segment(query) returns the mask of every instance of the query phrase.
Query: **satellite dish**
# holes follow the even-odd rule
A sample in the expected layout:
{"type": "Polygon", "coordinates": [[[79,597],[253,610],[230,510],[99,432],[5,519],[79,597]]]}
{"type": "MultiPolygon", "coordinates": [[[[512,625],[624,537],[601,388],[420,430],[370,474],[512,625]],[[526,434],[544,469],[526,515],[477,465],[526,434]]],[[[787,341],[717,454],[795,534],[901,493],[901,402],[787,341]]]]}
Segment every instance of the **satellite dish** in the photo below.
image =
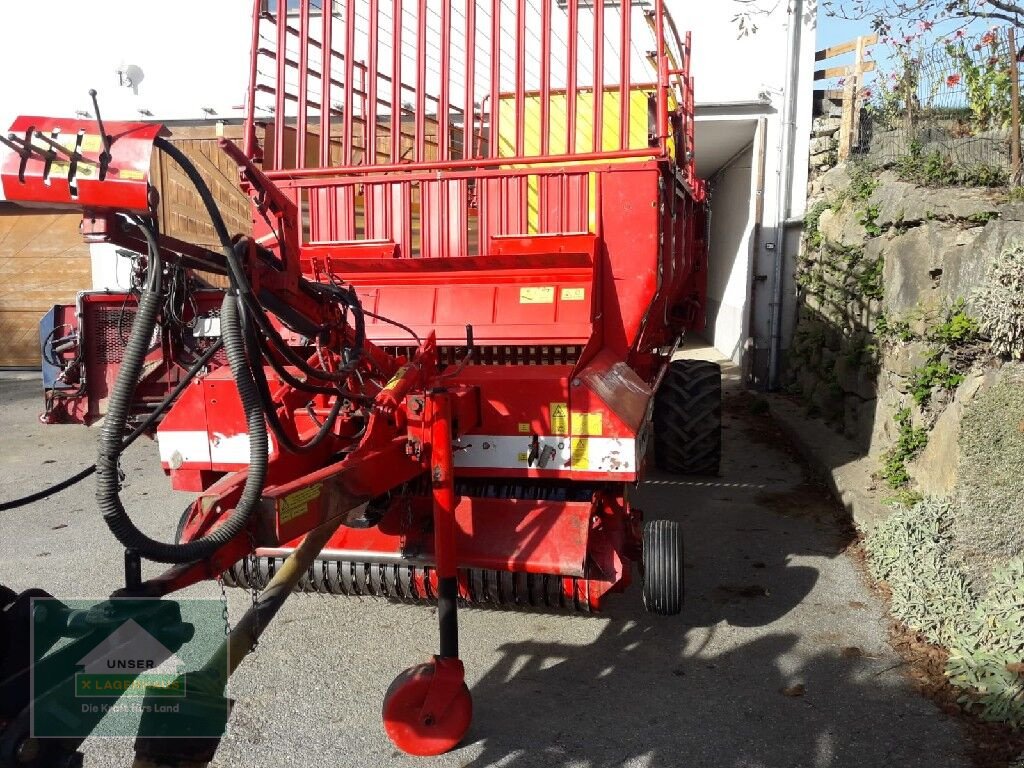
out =
{"type": "Polygon", "coordinates": [[[144,78],[143,70],[137,65],[132,64],[121,66],[118,70],[120,85],[124,87],[130,87],[135,95],[138,95],[138,91],[139,85],[144,78]]]}

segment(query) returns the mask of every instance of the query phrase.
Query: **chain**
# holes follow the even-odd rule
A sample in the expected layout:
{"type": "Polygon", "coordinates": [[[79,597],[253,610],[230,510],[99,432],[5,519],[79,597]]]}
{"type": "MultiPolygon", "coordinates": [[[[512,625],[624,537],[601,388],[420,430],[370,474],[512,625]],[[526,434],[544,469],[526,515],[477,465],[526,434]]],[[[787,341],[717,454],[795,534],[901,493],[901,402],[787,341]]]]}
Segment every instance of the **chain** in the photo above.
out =
{"type": "Polygon", "coordinates": [[[259,645],[259,639],[260,630],[258,609],[257,605],[258,603],[259,591],[255,574],[259,572],[259,560],[256,554],[256,542],[254,536],[251,531],[248,533],[250,546],[249,563],[251,568],[249,581],[250,585],[251,601],[251,608],[254,620],[253,639],[249,653],[254,653],[257,649],[259,645]]]}
{"type": "Polygon", "coordinates": [[[224,623],[224,632],[225,636],[230,635],[231,629],[229,617],[227,596],[224,582],[222,577],[218,575],[217,582],[219,585],[221,594],[222,616],[224,623]]]}

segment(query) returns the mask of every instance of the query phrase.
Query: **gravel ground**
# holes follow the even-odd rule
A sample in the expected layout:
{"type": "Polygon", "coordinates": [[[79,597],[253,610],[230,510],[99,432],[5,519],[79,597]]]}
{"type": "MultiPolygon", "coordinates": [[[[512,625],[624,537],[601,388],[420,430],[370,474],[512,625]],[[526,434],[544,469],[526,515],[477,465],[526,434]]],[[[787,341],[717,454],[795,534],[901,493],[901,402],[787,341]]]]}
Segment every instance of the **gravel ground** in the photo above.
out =
{"type": "MultiPolygon", "coordinates": [[[[642,487],[638,501],[648,516],[682,520],[687,534],[687,606],[678,618],[646,616],[636,586],[616,598],[602,618],[477,610],[461,611],[461,642],[475,708],[474,723],[462,747],[437,759],[410,759],[393,750],[378,720],[381,697],[394,675],[436,650],[436,617],[432,608],[298,594],[289,599],[253,657],[247,660],[231,682],[236,707],[215,762],[222,766],[532,766],[585,768],[601,766],[848,766],[941,768],[966,765],[964,738],[957,724],[912,691],[888,642],[884,608],[866,587],[853,561],[843,551],[849,539],[824,488],[807,482],[805,472],[764,417],[753,417],[742,394],[728,397],[722,477],[686,480],[655,475],[642,487]]],[[[95,511],[92,481],[29,507],[3,514],[0,582],[16,590],[39,586],[61,598],[100,598],[120,586],[122,555],[95,511]]],[[[93,461],[97,429],[41,425],[36,418],[41,405],[38,380],[3,378],[0,382],[0,500],[16,497],[66,477],[93,461]]],[[[169,539],[187,496],[173,493],[160,473],[154,444],[143,440],[124,457],[128,481],[123,496],[142,529],[169,539]]],[[[89,739],[83,746],[86,766],[125,766],[131,763],[131,740],[89,739]]],[[[241,590],[229,590],[231,614],[240,616],[251,598],[241,590]]],[[[220,597],[215,583],[188,590],[191,596],[220,597]]]]}

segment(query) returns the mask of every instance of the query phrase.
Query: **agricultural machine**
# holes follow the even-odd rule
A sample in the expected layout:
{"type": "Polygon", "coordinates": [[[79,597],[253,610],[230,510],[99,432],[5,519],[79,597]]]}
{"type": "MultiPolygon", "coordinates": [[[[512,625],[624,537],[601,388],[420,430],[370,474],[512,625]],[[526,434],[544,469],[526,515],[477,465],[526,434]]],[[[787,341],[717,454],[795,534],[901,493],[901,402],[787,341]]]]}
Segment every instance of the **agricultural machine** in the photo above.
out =
{"type": "Polygon", "coordinates": [[[720,373],[714,364],[676,359],[684,334],[705,324],[706,221],[704,185],[694,174],[690,38],[680,35],[662,2],[554,0],[345,0],[325,14],[316,2],[255,2],[243,141],[219,140],[252,204],[249,232],[229,232],[202,165],[166,137],[162,125],[94,119],[21,116],[11,127],[2,178],[8,200],[81,209],[85,239],[134,253],[135,289],[81,293],[75,305],[55,307],[42,324],[47,422],[103,422],[95,471],[97,506],[125,552],[125,595],[165,596],[205,579],[254,590],[254,604],[226,640],[234,670],[292,589],[437,603],[441,644],[436,657],[399,675],[384,698],[384,729],[400,750],[422,756],[454,748],[469,727],[472,706],[458,651],[458,604],[598,611],[640,571],[645,608],[657,614],[677,614],[683,602],[682,536],[677,522],[644,520],[629,498],[650,453],[669,472],[716,473],[720,457],[720,373]],[[154,435],[172,487],[198,494],[181,515],[175,541],[158,541],[137,528],[119,497],[119,456],[142,434],[154,435]],[[197,245],[161,233],[150,170],[158,153],[179,168],[206,209],[216,247],[197,245]],[[162,575],[142,581],[141,559],[170,565],[162,575]]]}

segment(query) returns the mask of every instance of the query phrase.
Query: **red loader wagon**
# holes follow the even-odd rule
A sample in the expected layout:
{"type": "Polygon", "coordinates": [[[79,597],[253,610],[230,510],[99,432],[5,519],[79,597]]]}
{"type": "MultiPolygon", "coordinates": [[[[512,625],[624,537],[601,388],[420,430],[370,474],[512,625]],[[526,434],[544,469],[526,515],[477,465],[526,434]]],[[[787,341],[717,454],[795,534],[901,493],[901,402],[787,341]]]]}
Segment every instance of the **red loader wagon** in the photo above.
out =
{"type": "Polygon", "coordinates": [[[126,595],[162,596],[209,578],[263,593],[230,634],[231,667],[235,669],[292,589],[438,603],[439,655],[400,674],[384,698],[383,726],[396,747],[415,755],[439,754],[457,745],[469,726],[472,706],[458,654],[457,604],[598,611],[640,571],[645,608],[660,615],[680,612],[683,586],[682,535],[676,521],[644,521],[628,497],[643,475],[650,442],[663,470],[716,474],[720,450],[720,374],[715,364],[675,359],[685,333],[705,326],[706,208],[704,184],[694,176],[690,36],[681,37],[662,2],[554,0],[345,0],[326,13],[312,0],[255,0],[243,147],[221,138],[252,201],[252,231],[229,233],[199,169],[152,124],[79,119],[20,117],[11,128],[2,183],[8,200],[80,208],[87,241],[113,243],[136,254],[137,292],[88,294],[48,315],[42,333],[48,421],[104,421],[96,467],[98,507],[126,553],[126,595]],[[175,542],[157,542],[136,527],[118,497],[117,457],[142,433],[154,434],[173,488],[199,494],[181,516],[175,542]],[[183,168],[208,210],[221,247],[213,251],[160,234],[149,170],[154,147],[183,168]],[[141,558],[171,565],[159,578],[140,580],[141,558]]]}

